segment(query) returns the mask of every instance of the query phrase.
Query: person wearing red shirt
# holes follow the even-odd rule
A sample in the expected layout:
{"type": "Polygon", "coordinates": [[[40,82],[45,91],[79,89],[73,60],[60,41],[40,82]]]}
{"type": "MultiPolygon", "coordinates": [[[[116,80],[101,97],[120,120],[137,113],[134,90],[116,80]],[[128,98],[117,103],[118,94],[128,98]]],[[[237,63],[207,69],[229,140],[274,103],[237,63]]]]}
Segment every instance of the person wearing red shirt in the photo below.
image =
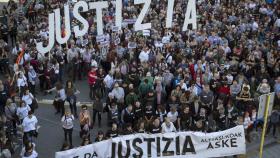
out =
{"type": "Polygon", "coordinates": [[[222,86],[218,89],[218,93],[221,94],[225,94],[223,95],[229,96],[230,94],[230,88],[226,83],[222,83],[222,86]]]}
{"type": "Polygon", "coordinates": [[[94,66],[92,67],[91,68],[91,69],[88,73],[88,83],[90,88],[90,92],[89,95],[92,100],[94,99],[95,94],[94,94],[96,90],[95,87],[95,85],[97,77],[97,70],[96,72],[97,68],[94,66]]]}

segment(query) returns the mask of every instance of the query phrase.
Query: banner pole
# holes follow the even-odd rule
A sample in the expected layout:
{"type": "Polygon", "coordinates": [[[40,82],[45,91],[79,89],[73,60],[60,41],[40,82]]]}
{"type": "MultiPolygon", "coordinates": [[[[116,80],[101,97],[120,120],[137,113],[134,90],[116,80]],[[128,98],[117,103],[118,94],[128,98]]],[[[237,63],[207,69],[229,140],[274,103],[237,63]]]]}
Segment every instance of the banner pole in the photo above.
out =
{"type": "Polygon", "coordinates": [[[265,137],[266,130],[267,124],[269,107],[270,99],[270,95],[267,96],[267,97],[265,109],[264,122],[262,133],[261,142],[260,147],[259,158],[263,158],[263,148],[265,137]]]}

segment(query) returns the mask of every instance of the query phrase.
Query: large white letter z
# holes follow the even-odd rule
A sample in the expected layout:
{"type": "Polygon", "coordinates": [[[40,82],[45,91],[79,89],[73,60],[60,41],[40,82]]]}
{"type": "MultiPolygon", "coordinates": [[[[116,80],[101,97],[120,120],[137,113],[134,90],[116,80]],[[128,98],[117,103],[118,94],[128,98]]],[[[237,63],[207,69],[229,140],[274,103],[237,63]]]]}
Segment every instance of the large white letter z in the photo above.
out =
{"type": "Polygon", "coordinates": [[[151,29],[151,23],[148,23],[142,24],[143,18],[144,20],[145,15],[147,12],[150,6],[151,2],[151,0],[134,0],[134,4],[140,4],[144,3],[144,6],[140,13],[140,14],[138,18],[135,23],[134,27],[135,31],[144,30],[151,29]]]}

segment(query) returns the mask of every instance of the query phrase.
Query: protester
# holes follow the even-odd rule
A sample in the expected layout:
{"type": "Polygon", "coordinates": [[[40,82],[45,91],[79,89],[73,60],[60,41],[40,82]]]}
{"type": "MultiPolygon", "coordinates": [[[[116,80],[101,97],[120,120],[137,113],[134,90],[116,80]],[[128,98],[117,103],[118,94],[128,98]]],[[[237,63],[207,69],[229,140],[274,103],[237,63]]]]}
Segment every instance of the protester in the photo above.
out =
{"type": "Polygon", "coordinates": [[[65,109],[65,105],[63,104],[65,104],[66,96],[65,90],[62,85],[61,83],[57,83],[55,87],[51,89],[47,90],[47,92],[50,92],[55,90],[56,91],[56,95],[54,101],[54,103],[53,104],[56,110],[56,113],[55,114],[61,113],[61,116],[65,115],[64,114],[65,109]]]}
{"type": "Polygon", "coordinates": [[[68,81],[66,83],[65,91],[67,99],[66,97],[66,99],[69,103],[72,115],[73,113],[76,119],[78,117],[77,112],[77,104],[76,106],[77,101],[77,97],[76,95],[80,93],[74,86],[73,83],[74,82],[68,81]]]}
{"type": "Polygon", "coordinates": [[[28,114],[28,116],[23,119],[22,123],[24,134],[23,140],[24,142],[29,141],[34,142],[33,137],[37,137],[38,135],[37,129],[37,125],[38,121],[36,116],[35,115],[34,116],[32,111],[29,111],[28,114]]]}
{"type": "Polygon", "coordinates": [[[73,146],[72,140],[72,136],[74,124],[74,117],[69,110],[67,111],[66,111],[64,115],[63,115],[61,119],[62,125],[64,132],[64,136],[65,142],[68,142],[69,139],[70,147],[71,149],[73,146]]]}
{"type": "Polygon", "coordinates": [[[90,113],[88,109],[87,105],[82,105],[81,109],[82,107],[82,109],[79,115],[79,119],[81,131],[80,132],[80,137],[83,138],[85,136],[90,137],[90,129],[92,125],[90,113]]]}

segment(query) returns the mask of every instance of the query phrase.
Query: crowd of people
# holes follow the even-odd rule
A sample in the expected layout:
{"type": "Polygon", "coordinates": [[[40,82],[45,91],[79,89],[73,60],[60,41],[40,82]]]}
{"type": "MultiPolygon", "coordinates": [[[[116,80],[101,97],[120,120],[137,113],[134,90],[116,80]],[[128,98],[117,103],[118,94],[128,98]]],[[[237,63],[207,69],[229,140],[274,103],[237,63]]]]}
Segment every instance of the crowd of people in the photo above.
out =
{"type": "MultiPolygon", "coordinates": [[[[197,9],[197,22],[198,26],[196,30],[189,26],[189,30],[183,32],[182,28],[188,1],[182,0],[175,1],[172,28],[165,28],[167,0],[160,1],[152,1],[148,12],[143,22],[152,22],[152,28],[149,35],[144,35],[142,31],[135,32],[132,21],[137,18],[141,10],[141,5],[134,5],[132,1],[124,0],[122,14],[124,20],[122,28],[117,31],[113,29],[115,21],[115,2],[110,0],[108,9],[102,10],[104,27],[104,42],[97,41],[96,14],[93,9],[81,15],[89,21],[89,30],[85,36],[77,38],[73,36],[69,42],[62,45],[58,44],[49,52],[45,54],[38,53],[36,49],[36,43],[40,41],[48,41],[48,14],[57,8],[61,8],[61,16],[64,16],[63,6],[68,3],[71,9],[75,2],[63,0],[28,0],[17,3],[12,0],[1,9],[0,26],[1,31],[0,46],[0,71],[5,78],[0,84],[1,142],[2,155],[13,154],[12,141],[17,134],[20,125],[23,132],[23,141],[25,145],[21,155],[25,158],[36,158],[38,155],[35,149],[34,137],[38,135],[38,121],[34,113],[38,107],[36,95],[40,93],[48,94],[54,91],[56,95],[53,103],[57,114],[61,114],[61,121],[64,132],[65,141],[61,150],[73,149],[72,136],[75,118],[79,120],[81,129],[80,134],[84,145],[128,134],[139,133],[162,133],[180,131],[192,131],[211,132],[224,130],[239,125],[243,125],[246,132],[246,141],[251,142],[250,131],[262,129],[263,119],[257,116],[259,95],[275,92],[274,108],[269,119],[268,132],[273,128],[273,136],[276,136],[276,130],[279,124],[280,96],[280,4],[273,0],[260,1],[256,0],[198,0],[196,5],[197,9]],[[77,111],[77,96],[80,92],[76,80],[86,80],[90,91],[89,96],[93,102],[93,112],[89,112],[89,107],[85,105],[81,106],[81,111],[77,111]],[[98,126],[101,126],[102,113],[107,113],[107,119],[108,131],[100,131],[94,140],[89,131],[96,130],[94,123],[98,120],[98,126]],[[65,107],[65,102],[69,103],[69,108],[65,107]]],[[[73,19],[70,24],[78,24],[73,19]]],[[[70,11],[70,20],[74,16],[70,11]]]]}

